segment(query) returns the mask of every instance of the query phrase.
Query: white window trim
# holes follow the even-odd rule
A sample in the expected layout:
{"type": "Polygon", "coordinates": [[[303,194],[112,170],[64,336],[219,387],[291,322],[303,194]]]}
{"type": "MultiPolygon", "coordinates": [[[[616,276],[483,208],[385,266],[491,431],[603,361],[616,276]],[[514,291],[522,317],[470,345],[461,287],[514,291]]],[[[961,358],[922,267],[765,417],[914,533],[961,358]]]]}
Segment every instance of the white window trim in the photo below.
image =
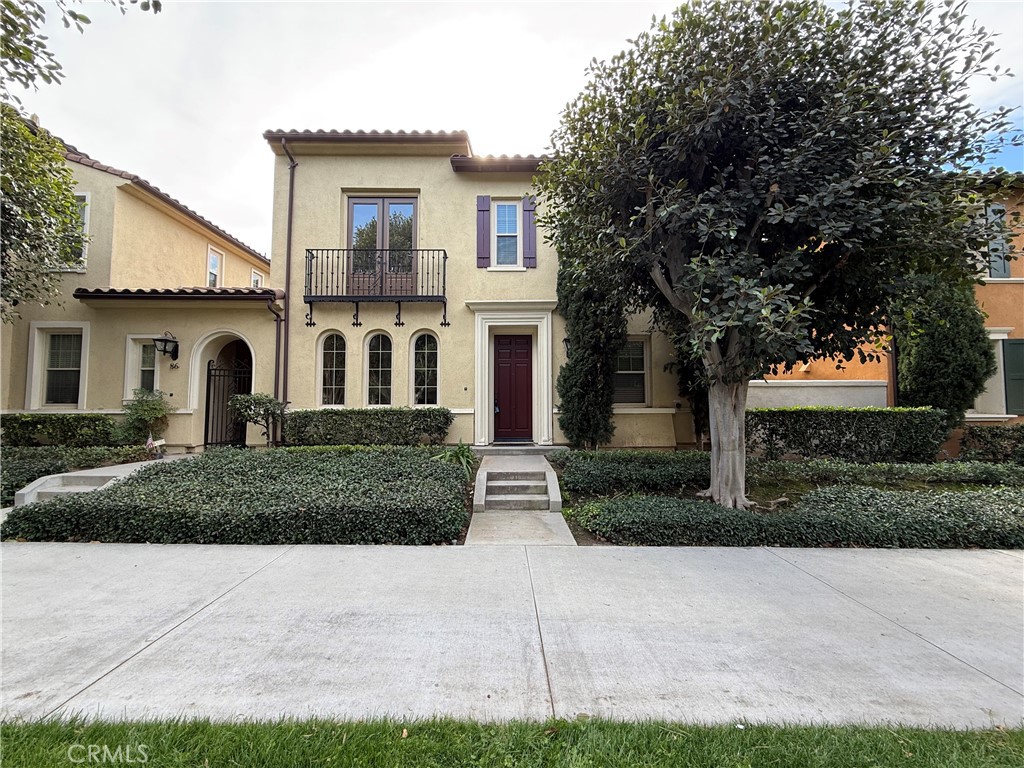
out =
{"type": "Polygon", "coordinates": [[[49,410],[56,411],[81,410],[86,409],[89,356],[90,322],[49,321],[31,321],[30,325],[25,407],[27,411],[49,410]],[[82,337],[79,392],[77,405],[45,404],[47,338],[51,334],[65,333],[78,332],[82,337]]]}
{"type": "Polygon", "coordinates": [[[258,270],[252,269],[251,272],[250,286],[260,288],[264,287],[266,280],[266,276],[262,272],[258,270]],[[253,279],[259,277],[259,286],[252,285],[253,279]]]}
{"type": "Polygon", "coordinates": [[[225,253],[209,244],[208,251],[207,268],[204,275],[203,285],[209,287],[221,287],[223,283],[224,260],[225,253]],[[215,286],[209,286],[208,280],[210,272],[210,257],[215,254],[217,255],[217,268],[216,273],[217,277],[215,286]]]}
{"type": "MultiPolygon", "coordinates": [[[[126,335],[124,385],[123,400],[131,400],[134,396],[134,389],[138,388],[138,378],[141,368],[141,352],[144,342],[152,344],[154,339],[161,337],[163,333],[158,332],[146,334],[135,333],[126,335]]],[[[154,389],[158,390],[160,386],[160,353],[156,353],[156,364],[154,370],[154,389]]]]}
{"type": "Polygon", "coordinates": [[[441,381],[441,346],[439,337],[432,331],[424,329],[416,332],[411,336],[409,346],[409,396],[410,406],[414,408],[423,408],[440,407],[442,390],[441,381]],[[437,402],[432,404],[416,404],[415,399],[415,375],[416,371],[415,362],[415,343],[422,336],[431,336],[437,344],[437,402]]]}
{"type": "Polygon", "coordinates": [[[91,199],[90,192],[75,192],[76,203],[79,197],[84,199],[84,214],[82,217],[82,231],[83,237],[81,265],[73,268],[65,268],[58,271],[72,273],[85,273],[87,269],[88,259],[90,214],[91,208],[91,199]]]}
{"type": "MultiPolygon", "coordinates": [[[[650,336],[646,335],[627,335],[627,342],[641,342],[643,347],[644,401],[642,404],[634,403],[613,403],[613,412],[621,412],[628,409],[650,409],[652,404],[651,391],[652,382],[651,367],[651,351],[650,336]]],[[[619,372],[616,370],[613,375],[619,372]]]]}
{"type": "Polygon", "coordinates": [[[349,340],[341,330],[331,328],[321,333],[316,342],[316,376],[314,384],[316,391],[315,400],[318,408],[331,409],[342,409],[348,407],[351,393],[349,383],[351,346],[349,340]],[[324,347],[325,339],[331,335],[340,335],[345,341],[345,404],[324,404],[323,399],[324,347]]]}
{"type": "MultiPolygon", "coordinates": [[[[394,338],[386,331],[382,329],[375,329],[366,334],[363,343],[363,358],[361,362],[362,378],[362,392],[364,407],[369,408],[388,408],[396,406],[395,357],[395,345],[394,338]],[[386,404],[369,404],[369,371],[370,353],[369,346],[372,339],[378,335],[383,335],[389,339],[391,343],[391,395],[390,402],[386,404]]],[[[346,359],[346,378],[348,373],[348,363],[346,359]]],[[[346,384],[346,394],[349,389],[346,384]]]]}
{"type": "Polygon", "coordinates": [[[510,271],[514,272],[525,271],[523,249],[524,242],[522,198],[492,198],[490,218],[491,222],[490,243],[491,260],[487,271],[510,271]],[[497,231],[497,209],[498,205],[513,205],[517,208],[515,218],[517,230],[517,260],[515,265],[497,265],[497,242],[498,238],[497,231]]]}

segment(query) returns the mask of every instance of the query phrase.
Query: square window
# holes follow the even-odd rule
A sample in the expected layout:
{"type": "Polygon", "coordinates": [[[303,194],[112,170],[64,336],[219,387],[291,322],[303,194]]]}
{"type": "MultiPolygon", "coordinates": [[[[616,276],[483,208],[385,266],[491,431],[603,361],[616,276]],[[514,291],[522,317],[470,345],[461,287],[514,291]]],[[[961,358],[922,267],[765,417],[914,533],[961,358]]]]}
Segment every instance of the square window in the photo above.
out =
{"type": "Polygon", "coordinates": [[[262,288],[264,284],[264,275],[254,269],[251,273],[251,286],[254,288],[262,288]]]}

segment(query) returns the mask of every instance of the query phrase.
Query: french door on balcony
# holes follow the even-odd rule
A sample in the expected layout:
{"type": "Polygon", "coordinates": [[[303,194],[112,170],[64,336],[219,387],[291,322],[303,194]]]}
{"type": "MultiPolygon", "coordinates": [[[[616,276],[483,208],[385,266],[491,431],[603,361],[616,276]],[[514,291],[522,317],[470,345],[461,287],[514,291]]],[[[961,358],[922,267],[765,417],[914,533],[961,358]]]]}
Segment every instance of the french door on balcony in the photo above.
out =
{"type": "Polygon", "coordinates": [[[349,254],[346,267],[348,288],[347,293],[354,295],[379,296],[403,296],[416,294],[418,265],[414,250],[416,241],[416,200],[412,198],[349,198],[349,254]]]}

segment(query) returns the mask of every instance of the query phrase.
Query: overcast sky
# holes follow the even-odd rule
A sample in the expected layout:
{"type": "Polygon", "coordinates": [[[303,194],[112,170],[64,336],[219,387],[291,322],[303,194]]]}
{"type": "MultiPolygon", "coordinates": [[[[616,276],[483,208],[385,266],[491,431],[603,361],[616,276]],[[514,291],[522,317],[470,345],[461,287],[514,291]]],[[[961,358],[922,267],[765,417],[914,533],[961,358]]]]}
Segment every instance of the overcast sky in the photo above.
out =
{"type": "MultiPolygon", "coordinates": [[[[92,23],[83,34],[63,28],[54,9],[47,23],[51,49],[64,67],[66,81],[23,95],[24,108],[52,132],[102,162],[138,174],[261,252],[269,255],[273,156],[261,134],[265,129],[468,130],[475,154],[542,153],[562,108],[585,84],[584,70],[591,58],[605,59],[621,50],[629,38],[649,27],[652,15],[668,14],[676,2],[374,2],[165,2],[157,16],[131,7],[125,15],[106,4],[86,3],[92,23]]],[[[1024,0],[990,0],[970,4],[982,25],[1001,31],[999,61],[1018,77],[978,83],[973,98],[983,107],[1024,103],[1024,0]]],[[[1018,149],[1000,159],[1011,170],[1024,170],[1024,150],[1018,149]]]]}

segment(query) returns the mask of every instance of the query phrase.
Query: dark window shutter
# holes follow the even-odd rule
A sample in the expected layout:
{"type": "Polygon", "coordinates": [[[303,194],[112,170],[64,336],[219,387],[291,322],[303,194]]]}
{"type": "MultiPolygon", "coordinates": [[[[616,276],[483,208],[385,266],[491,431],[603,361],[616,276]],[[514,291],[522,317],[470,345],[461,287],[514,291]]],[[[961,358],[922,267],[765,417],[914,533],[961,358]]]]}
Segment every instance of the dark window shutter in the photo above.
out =
{"type": "Polygon", "coordinates": [[[533,197],[528,196],[523,199],[523,219],[522,223],[523,235],[523,252],[524,268],[537,268],[537,236],[535,216],[535,201],[533,197]]]}
{"type": "Polygon", "coordinates": [[[1024,340],[1003,340],[1003,361],[1005,380],[1006,412],[1010,414],[1024,415],[1024,340]]]}
{"type": "Polygon", "coordinates": [[[490,215],[491,205],[490,196],[477,196],[477,268],[486,268],[490,266],[490,242],[491,238],[490,215]]]}

